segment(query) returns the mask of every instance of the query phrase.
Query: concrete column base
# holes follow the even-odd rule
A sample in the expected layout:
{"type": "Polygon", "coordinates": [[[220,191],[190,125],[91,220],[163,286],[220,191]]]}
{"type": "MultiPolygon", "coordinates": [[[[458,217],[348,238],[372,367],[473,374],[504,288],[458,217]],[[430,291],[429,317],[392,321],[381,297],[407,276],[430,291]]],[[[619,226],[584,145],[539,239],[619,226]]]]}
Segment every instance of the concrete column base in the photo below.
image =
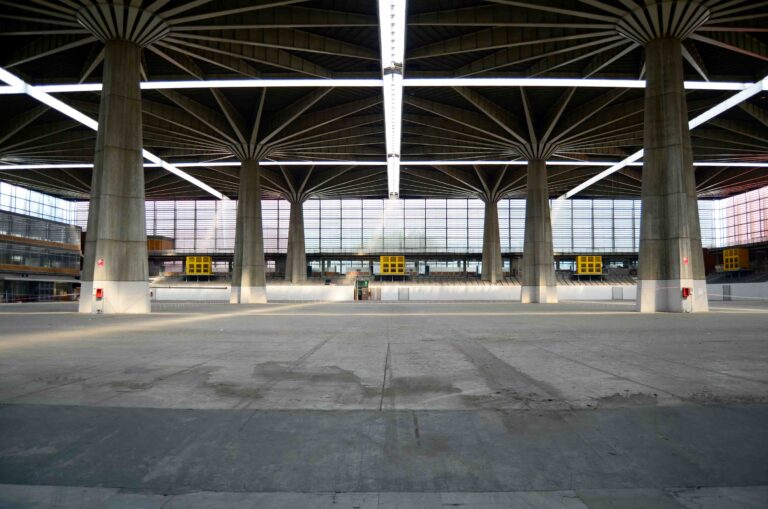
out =
{"type": "Polygon", "coordinates": [[[252,287],[240,287],[239,303],[244,304],[258,304],[267,303],[266,287],[262,286],[256,286],[252,287]]]}
{"type": "Polygon", "coordinates": [[[87,282],[83,281],[81,285],[81,290],[79,306],[79,313],[96,313],[109,314],[113,313],[132,314],[151,313],[151,307],[148,282],[138,281],[105,281],[87,282]],[[103,298],[97,300],[94,293],[97,288],[103,289],[103,298]]]}
{"type": "Polygon", "coordinates": [[[543,303],[548,304],[557,303],[558,301],[557,286],[522,286],[521,291],[521,303],[543,303]]]}
{"type": "Polygon", "coordinates": [[[240,303],[240,294],[241,296],[240,287],[238,286],[232,286],[230,292],[230,303],[232,304],[236,304],[240,303]]]}
{"type": "Polygon", "coordinates": [[[638,280],[636,311],[645,313],[660,312],[709,312],[706,280],[677,279],[675,280],[638,280]],[[692,288],[694,293],[686,299],[682,299],[682,291],[684,287],[692,288]]]}

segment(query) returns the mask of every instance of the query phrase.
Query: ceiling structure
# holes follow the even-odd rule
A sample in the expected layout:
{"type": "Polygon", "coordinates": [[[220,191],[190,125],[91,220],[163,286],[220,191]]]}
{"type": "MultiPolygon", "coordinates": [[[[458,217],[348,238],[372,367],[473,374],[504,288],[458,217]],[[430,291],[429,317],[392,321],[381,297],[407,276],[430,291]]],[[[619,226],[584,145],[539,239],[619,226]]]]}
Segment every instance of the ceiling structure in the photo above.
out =
{"type": "MultiPolygon", "coordinates": [[[[147,82],[259,79],[237,88],[156,88],[142,90],[144,148],[233,199],[238,190],[238,148],[251,142],[259,159],[273,164],[264,168],[265,193],[287,197],[301,189],[316,197],[387,197],[390,124],[385,126],[387,62],[389,37],[381,44],[378,3],[352,0],[109,0],[140,19],[160,19],[154,42],[143,49],[143,79],[147,82]]],[[[487,79],[514,78],[644,79],[644,48],[621,30],[642,0],[408,0],[404,58],[395,71],[403,79],[402,120],[398,122],[401,197],[479,196],[492,181],[498,194],[511,197],[525,196],[525,159],[547,153],[551,196],[562,194],[643,148],[643,89],[633,86],[586,86],[582,83],[513,86],[487,79]],[[456,78],[486,79],[483,83],[449,81],[456,78]]],[[[0,67],[32,85],[100,84],[104,44],[97,38],[118,20],[99,16],[101,0],[32,0],[0,3],[0,67]]],[[[0,93],[0,179],[67,198],[88,199],[92,168],[31,168],[27,165],[89,165],[93,160],[96,132],[25,93],[0,93]]],[[[691,131],[698,189],[701,198],[722,197],[768,184],[768,93],[761,91],[691,131]]],[[[687,81],[750,84],[768,77],[768,2],[752,0],[701,0],[710,17],[683,43],[687,81]]],[[[145,169],[147,199],[211,197],[205,191],[165,169],[150,166],[145,169]]],[[[586,197],[639,196],[642,166],[630,164],[576,195],[586,197]]],[[[701,84],[687,91],[691,119],[735,95],[739,90],[706,90],[701,84]]],[[[98,114],[99,90],[50,92],[52,96],[95,120],[98,114]]]]}

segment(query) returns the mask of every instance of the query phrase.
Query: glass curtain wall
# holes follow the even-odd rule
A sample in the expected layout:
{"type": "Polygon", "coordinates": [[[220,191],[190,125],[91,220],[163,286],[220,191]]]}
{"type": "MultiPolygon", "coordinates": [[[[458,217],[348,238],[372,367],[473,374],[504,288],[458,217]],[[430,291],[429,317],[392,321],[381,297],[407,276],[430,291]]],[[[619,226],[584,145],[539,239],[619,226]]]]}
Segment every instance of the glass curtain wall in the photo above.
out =
{"type": "MultiPolygon", "coordinates": [[[[306,251],[310,253],[426,252],[431,253],[482,253],[484,204],[478,199],[442,199],[354,200],[309,200],[304,205],[306,251]]],[[[639,244],[640,200],[552,200],[553,243],[556,253],[582,253],[637,252],[639,244]]],[[[147,235],[174,238],[177,251],[193,253],[231,252],[234,246],[236,201],[147,201],[147,235]]],[[[264,200],[262,204],[265,252],[281,253],[286,252],[290,203],[282,200],[264,200]]],[[[503,253],[523,253],[525,201],[519,199],[501,200],[499,206],[501,248],[503,253]]],[[[715,235],[712,202],[700,202],[700,209],[704,246],[711,246],[715,235]]],[[[87,202],[80,202],[75,205],[75,225],[87,228],[87,202]]]]}
{"type": "Polygon", "coordinates": [[[0,210],[66,223],[73,224],[76,202],[58,198],[4,182],[0,182],[0,210]]]}
{"type": "MultiPolygon", "coordinates": [[[[304,204],[306,245],[308,252],[408,251],[481,253],[484,209],[481,201],[470,199],[357,200],[310,200],[304,204]]],[[[557,253],[606,252],[637,252],[639,244],[640,200],[552,200],[553,243],[557,253]]],[[[234,246],[236,201],[199,200],[195,201],[147,201],[147,234],[175,238],[177,250],[185,252],[231,252],[234,246]]],[[[703,247],[719,247],[768,242],[768,186],[725,199],[699,201],[703,247]]],[[[68,201],[0,181],[0,210],[72,224],[86,228],[88,203],[68,201]]],[[[519,253],[523,250],[525,202],[519,198],[499,202],[499,213],[502,252],[519,253]]],[[[290,204],[281,200],[265,200],[262,204],[266,252],[286,252],[290,204]]]]}
{"type": "Polygon", "coordinates": [[[768,242],[768,186],[763,188],[734,196],[718,201],[714,216],[714,228],[716,232],[715,244],[719,246],[732,246],[768,242]]]}

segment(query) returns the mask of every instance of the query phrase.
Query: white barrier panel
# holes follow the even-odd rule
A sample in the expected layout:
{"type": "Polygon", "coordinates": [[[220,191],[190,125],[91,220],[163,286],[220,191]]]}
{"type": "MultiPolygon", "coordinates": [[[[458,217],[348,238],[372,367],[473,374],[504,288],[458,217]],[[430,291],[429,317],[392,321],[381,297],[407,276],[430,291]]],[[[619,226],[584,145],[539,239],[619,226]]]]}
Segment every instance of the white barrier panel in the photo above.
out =
{"type": "Polygon", "coordinates": [[[409,292],[409,299],[415,301],[428,301],[477,300],[477,301],[488,300],[520,300],[521,286],[479,286],[467,285],[465,286],[423,285],[411,286],[409,292]]]}
{"type": "Polygon", "coordinates": [[[719,301],[726,300],[740,300],[744,301],[749,300],[768,300],[768,281],[761,283],[741,283],[719,284],[708,284],[707,288],[709,300],[719,301]]]}
{"type": "Polygon", "coordinates": [[[267,285],[266,289],[268,301],[333,301],[337,302],[354,300],[354,295],[355,287],[351,285],[275,285],[267,285]]]}
{"type": "MultiPolygon", "coordinates": [[[[266,290],[268,301],[354,301],[354,286],[291,285],[267,285],[266,290]]],[[[159,301],[218,301],[229,302],[230,296],[230,285],[212,287],[194,286],[153,287],[150,289],[153,295],[152,300],[159,301]]]]}
{"type": "MultiPolygon", "coordinates": [[[[385,285],[381,287],[381,301],[398,301],[404,298],[411,301],[520,301],[521,286],[493,285],[385,285]],[[408,289],[401,293],[400,289],[408,289]]],[[[266,292],[268,301],[330,301],[341,302],[354,300],[354,285],[284,285],[267,285],[266,292]]],[[[174,286],[172,287],[152,287],[154,301],[229,301],[230,286],[174,286]]],[[[558,299],[563,300],[614,300],[614,289],[620,288],[622,300],[634,300],[636,296],[636,286],[629,285],[619,286],[558,286],[558,299]]],[[[744,291],[734,289],[734,295],[748,294],[744,291]]],[[[764,285],[764,293],[768,299],[768,285],[764,285]]],[[[709,285],[718,288],[718,294],[722,293],[720,285],[709,285]]],[[[742,286],[755,286],[747,284],[742,286]]],[[[718,300],[722,298],[712,297],[718,300]]]]}
{"type": "Polygon", "coordinates": [[[391,285],[387,286],[381,286],[381,301],[395,301],[399,300],[398,289],[402,287],[403,288],[407,287],[407,285],[391,285]]]}
{"type": "MultiPolygon", "coordinates": [[[[484,286],[478,285],[388,285],[381,287],[381,301],[399,301],[404,293],[399,293],[399,289],[407,288],[408,301],[488,301],[492,300],[507,301],[520,301],[521,286],[491,285],[484,286]]],[[[558,299],[563,300],[614,300],[614,289],[621,288],[621,300],[634,300],[636,296],[636,286],[632,285],[610,286],[558,286],[558,299]]]]}
{"type": "Polygon", "coordinates": [[[201,287],[195,286],[170,286],[168,287],[151,287],[150,290],[152,296],[152,300],[158,301],[229,301],[230,293],[230,286],[201,287]]]}
{"type": "Polygon", "coordinates": [[[558,286],[558,299],[566,301],[569,300],[614,300],[614,288],[621,288],[621,300],[635,300],[637,291],[637,287],[634,285],[601,286],[603,285],[587,286],[570,285],[566,286],[558,286]]]}

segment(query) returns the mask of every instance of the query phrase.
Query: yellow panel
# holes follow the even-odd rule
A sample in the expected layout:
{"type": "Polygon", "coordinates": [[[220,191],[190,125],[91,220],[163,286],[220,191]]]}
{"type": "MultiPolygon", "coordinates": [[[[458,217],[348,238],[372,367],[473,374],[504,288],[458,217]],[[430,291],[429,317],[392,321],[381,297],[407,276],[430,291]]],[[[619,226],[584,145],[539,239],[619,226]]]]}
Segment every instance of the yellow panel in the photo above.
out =
{"type": "Polygon", "coordinates": [[[381,274],[386,275],[400,275],[404,274],[405,264],[405,256],[380,256],[380,266],[381,274]]]}
{"type": "Polygon", "coordinates": [[[187,275],[212,275],[212,258],[209,256],[187,256],[185,266],[187,275]]]}
{"type": "Polygon", "coordinates": [[[724,249],[723,254],[723,266],[726,271],[736,271],[749,268],[749,250],[746,248],[730,248],[728,249],[724,249]]]}
{"type": "Polygon", "coordinates": [[[592,255],[588,256],[577,256],[577,275],[598,275],[602,274],[602,256],[597,256],[592,255]]]}

